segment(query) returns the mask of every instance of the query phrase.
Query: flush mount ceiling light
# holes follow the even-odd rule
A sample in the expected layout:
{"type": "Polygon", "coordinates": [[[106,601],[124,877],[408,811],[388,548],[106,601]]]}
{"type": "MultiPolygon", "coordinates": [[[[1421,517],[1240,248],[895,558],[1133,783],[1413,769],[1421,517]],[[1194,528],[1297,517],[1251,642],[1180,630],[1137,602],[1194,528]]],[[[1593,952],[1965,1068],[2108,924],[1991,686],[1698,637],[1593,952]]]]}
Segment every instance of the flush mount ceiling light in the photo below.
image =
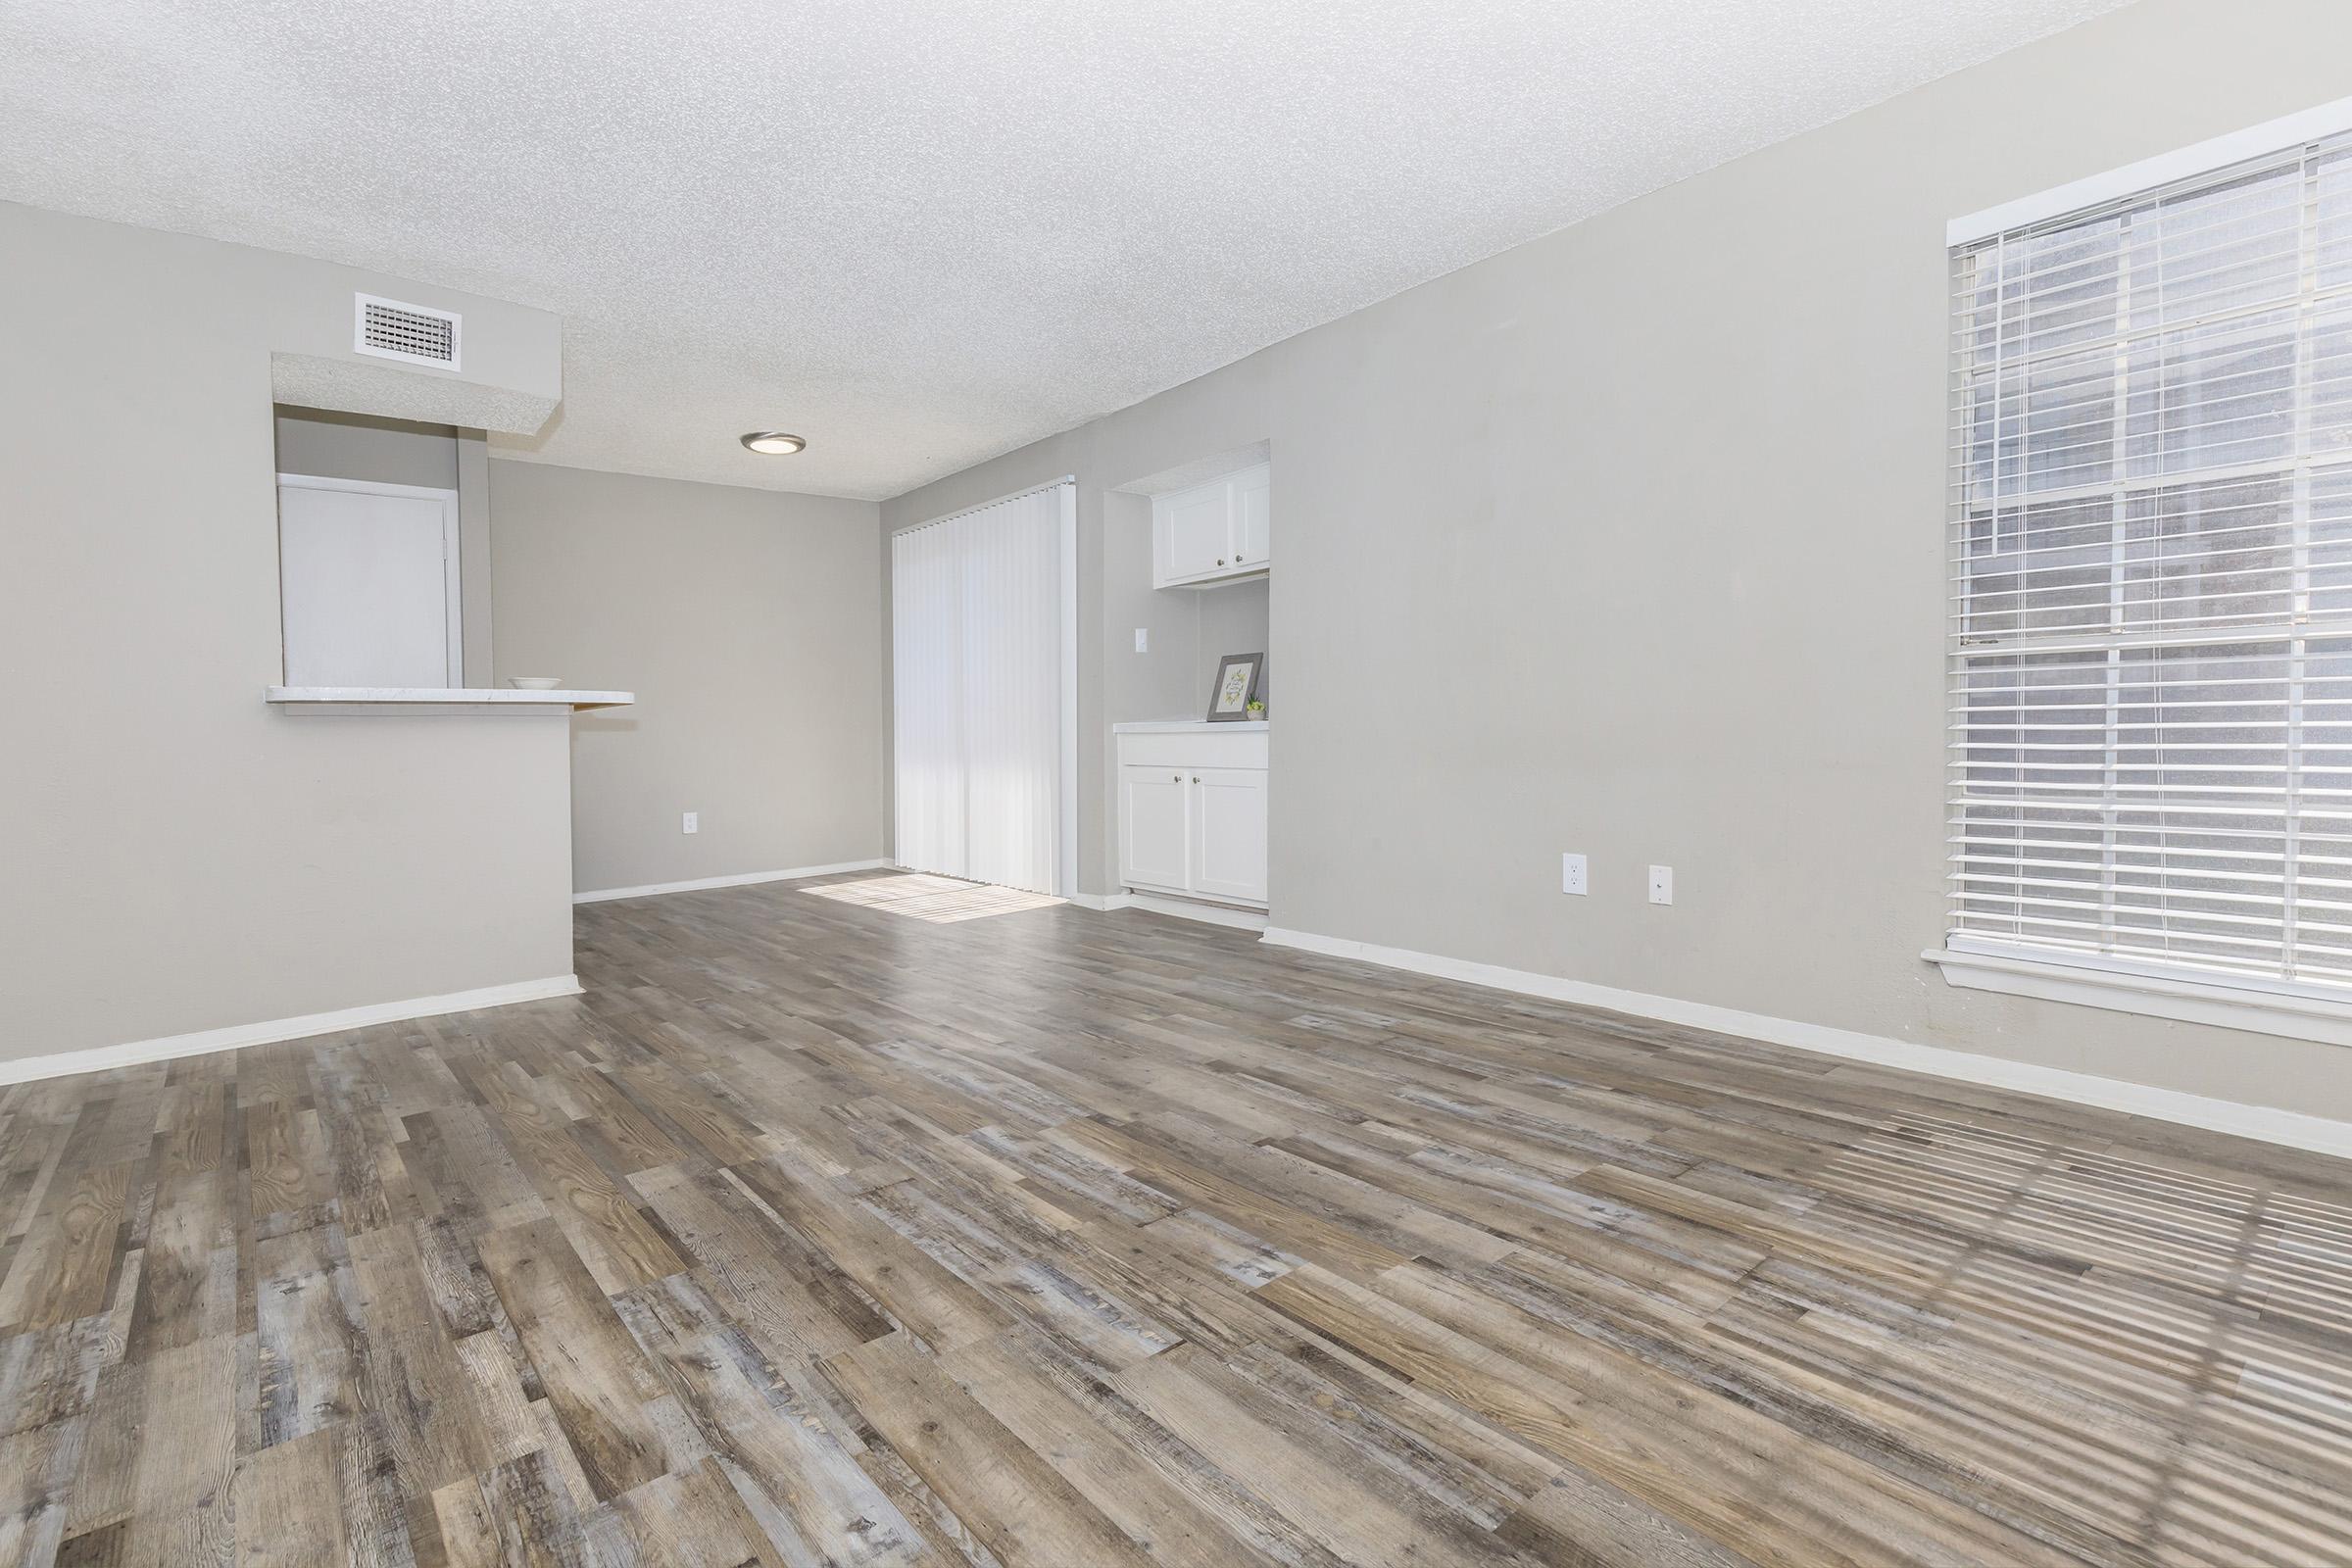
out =
{"type": "Polygon", "coordinates": [[[753,452],[767,455],[792,455],[803,451],[808,443],[798,435],[775,431],[754,431],[740,437],[742,445],[753,452]]]}

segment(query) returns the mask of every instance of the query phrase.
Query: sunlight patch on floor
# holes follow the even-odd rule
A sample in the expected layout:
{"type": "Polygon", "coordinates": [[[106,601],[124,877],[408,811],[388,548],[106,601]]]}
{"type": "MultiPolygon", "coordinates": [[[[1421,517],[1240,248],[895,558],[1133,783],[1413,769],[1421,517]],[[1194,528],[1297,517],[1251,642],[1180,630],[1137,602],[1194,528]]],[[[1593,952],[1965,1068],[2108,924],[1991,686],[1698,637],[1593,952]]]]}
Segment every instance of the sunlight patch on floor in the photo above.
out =
{"type": "Polygon", "coordinates": [[[1066,902],[1056,897],[1018,889],[967,882],[929,873],[908,873],[833,883],[802,890],[811,895],[863,906],[933,922],[945,923],[1048,906],[1066,902]]]}

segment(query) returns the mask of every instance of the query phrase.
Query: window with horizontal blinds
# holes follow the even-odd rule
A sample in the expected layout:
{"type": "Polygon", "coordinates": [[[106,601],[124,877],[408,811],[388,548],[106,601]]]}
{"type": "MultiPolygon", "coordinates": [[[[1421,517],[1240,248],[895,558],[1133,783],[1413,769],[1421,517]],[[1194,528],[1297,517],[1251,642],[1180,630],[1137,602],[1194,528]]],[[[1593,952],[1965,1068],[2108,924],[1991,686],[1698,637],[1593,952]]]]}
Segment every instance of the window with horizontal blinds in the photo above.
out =
{"type": "Polygon", "coordinates": [[[2303,144],[2140,195],[1989,236],[1955,248],[1949,760],[1950,947],[2173,975],[2327,989],[2352,987],[2352,134],[2303,144]]]}

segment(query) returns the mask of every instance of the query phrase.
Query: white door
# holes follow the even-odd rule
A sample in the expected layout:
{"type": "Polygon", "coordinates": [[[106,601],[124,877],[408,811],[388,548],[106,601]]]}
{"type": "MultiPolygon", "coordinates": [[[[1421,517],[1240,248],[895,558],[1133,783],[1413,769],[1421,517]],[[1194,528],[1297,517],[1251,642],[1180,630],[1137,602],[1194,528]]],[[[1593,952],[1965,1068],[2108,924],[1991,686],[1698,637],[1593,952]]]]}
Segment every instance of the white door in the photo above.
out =
{"type": "Polygon", "coordinates": [[[1263,770],[1207,768],[1186,774],[1191,795],[1191,891],[1203,896],[1261,903],[1267,900],[1267,773],[1263,770]]]}
{"type": "Polygon", "coordinates": [[[1165,535],[1167,554],[1164,576],[1175,580],[1218,571],[1230,557],[1229,486],[1224,480],[1167,499],[1165,535]]]}
{"type": "Polygon", "coordinates": [[[285,684],[306,687],[450,687],[460,684],[461,635],[455,493],[399,486],[366,486],[281,474],[279,496],[285,684]]]}
{"type": "Polygon", "coordinates": [[[1234,564],[1256,566],[1270,563],[1270,468],[1261,466],[1236,477],[1235,482],[1234,564]]]}
{"type": "Polygon", "coordinates": [[[1187,774],[1172,766],[1129,764],[1120,766],[1121,882],[1178,892],[1186,891],[1190,858],[1187,774]]]}

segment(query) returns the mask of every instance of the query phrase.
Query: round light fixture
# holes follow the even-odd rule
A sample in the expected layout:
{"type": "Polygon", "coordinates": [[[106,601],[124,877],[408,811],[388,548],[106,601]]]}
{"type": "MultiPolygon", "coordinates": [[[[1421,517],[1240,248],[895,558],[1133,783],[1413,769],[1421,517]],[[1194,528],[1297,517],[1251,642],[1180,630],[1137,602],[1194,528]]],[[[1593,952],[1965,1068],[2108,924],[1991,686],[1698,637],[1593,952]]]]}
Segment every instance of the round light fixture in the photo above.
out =
{"type": "Polygon", "coordinates": [[[792,455],[803,451],[807,444],[804,438],[797,435],[776,431],[754,431],[740,437],[741,444],[751,451],[764,455],[792,455]]]}

